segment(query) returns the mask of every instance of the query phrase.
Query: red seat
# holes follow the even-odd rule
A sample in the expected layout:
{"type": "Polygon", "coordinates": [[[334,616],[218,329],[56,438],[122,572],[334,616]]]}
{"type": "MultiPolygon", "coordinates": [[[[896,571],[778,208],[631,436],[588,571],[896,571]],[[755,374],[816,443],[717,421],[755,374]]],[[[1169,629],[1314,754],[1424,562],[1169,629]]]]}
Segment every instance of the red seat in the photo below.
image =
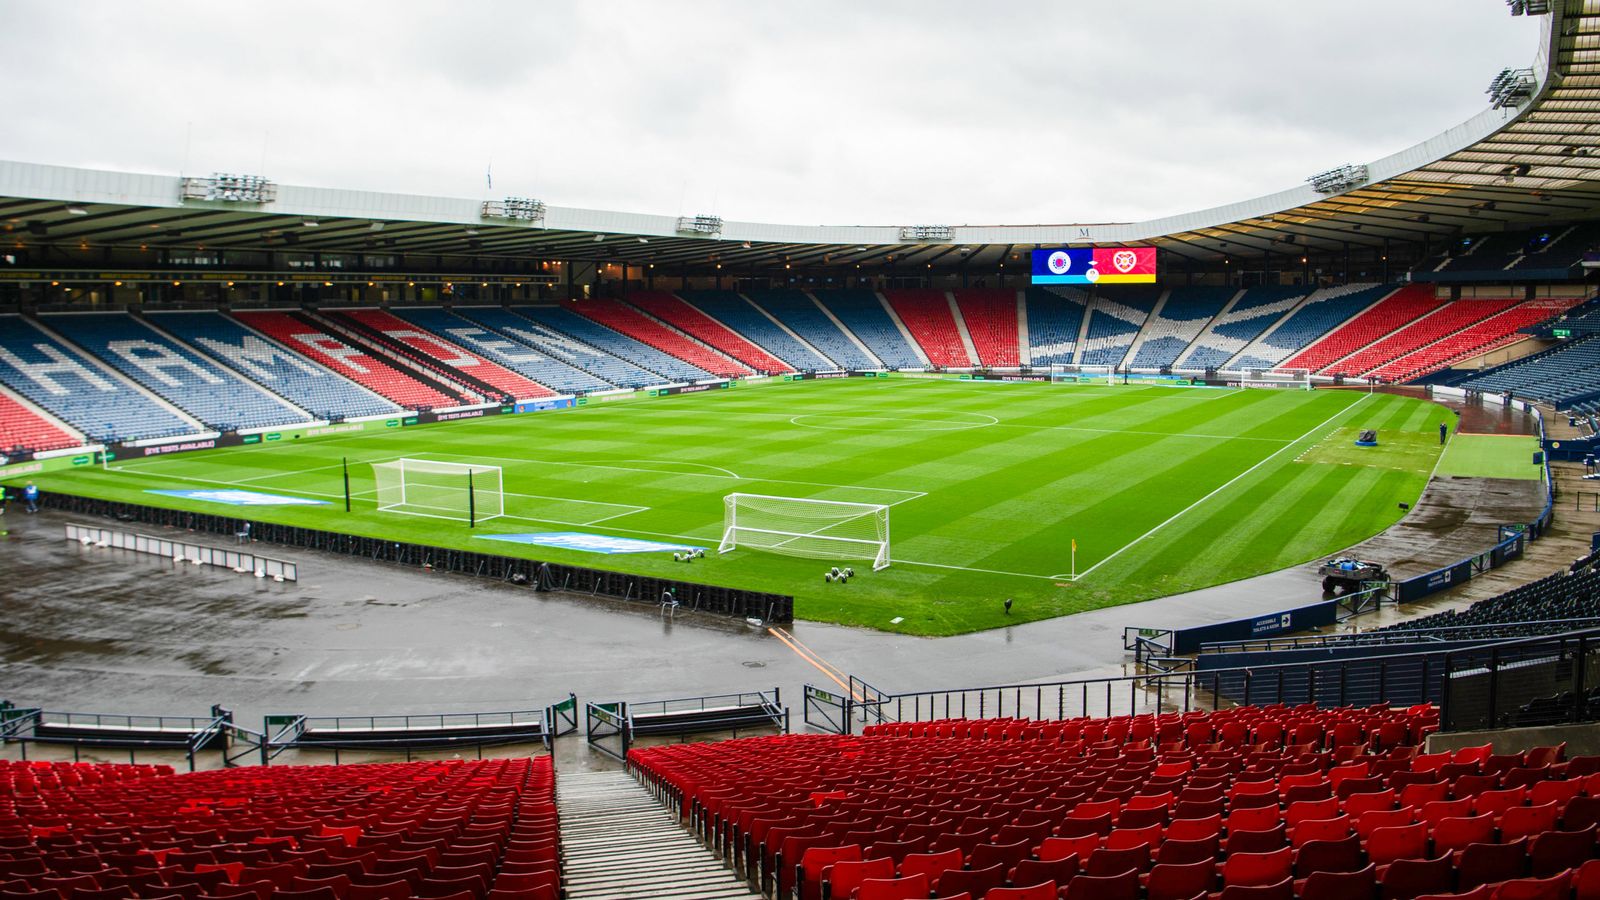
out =
{"type": "Polygon", "coordinates": [[[1547,831],[1534,837],[1530,846],[1530,874],[1537,878],[1548,877],[1568,868],[1577,868],[1595,855],[1596,827],[1591,826],[1580,831],[1547,831]]]}
{"type": "MultiPolygon", "coordinates": [[[[1367,853],[1370,861],[1381,866],[1399,860],[1414,860],[1426,857],[1428,846],[1428,828],[1423,822],[1407,826],[1376,828],[1367,840],[1367,853]]],[[[1432,888],[1421,892],[1432,893],[1432,888]]]]}
{"type": "Polygon", "coordinates": [[[915,875],[898,878],[868,878],[862,881],[855,894],[855,900],[925,900],[929,895],[929,880],[926,874],[919,873],[915,875]]]}
{"type": "Polygon", "coordinates": [[[1293,879],[1286,877],[1279,882],[1265,885],[1227,885],[1219,892],[1213,895],[1217,900],[1294,900],[1293,879]]]}
{"type": "Polygon", "coordinates": [[[1138,873],[1130,871],[1120,875],[1101,877],[1079,874],[1069,883],[1062,900],[1139,900],[1140,881],[1138,873]]]}
{"type": "Polygon", "coordinates": [[[1216,865],[1210,858],[1184,864],[1157,864],[1150,871],[1146,886],[1147,900],[1191,900],[1209,893],[1216,884],[1216,865]]]}
{"type": "Polygon", "coordinates": [[[1495,818],[1493,814],[1487,813],[1478,816],[1462,817],[1451,817],[1440,820],[1433,830],[1433,848],[1435,853],[1459,850],[1472,843],[1486,843],[1493,842],[1495,837],[1495,818]]]}
{"type": "Polygon", "coordinates": [[[1523,877],[1527,874],[1528,854],[1526,838],[1503,844],[1489,843],[1473,843],[1462,849],[1456,861],[1457,877],[1457,889],[1461,891],[1471,890],[1480,886],[1523,877]]]}
{"type": "Polygon", "coordinates": [[[957,848],[941,852],[908,854],[899,864],[899,872],[902,878],[921,874],[927,876],[930,882],[935,881],[946,871],[963,868],[964,860],[962,852],[957,848]]]}
{"type": "Polygon", "coordinates": [[[822,873],[825,868],[841,861],[860,861],[862,857],[862,848],[857,845],[836,847],[812,847],[805,850],[798,863],[795,878],[801,900],[815,900],[821,896],[822,873]]]}
{"type": "Polygon", "coordinates": [[[1536,806],[1517,806],[1506,809],[1499,819],[1499,828],[1502,842],[1512,840],[1520,837],[1536,835],[1555,829],[1560,818],[1560,811],[1556,802],[1552,801],[1536,806]]]}
{"type": "Polygon", "coordinates": [[[1221,876],[1224,885],[1254,886],[1273,885],[1292,876],[1293,851],[1287,846],[1269,852],[1252,852],[1230,853],[1221,865],[1221,876]]]}
{"type": "Polygon", "coordinates": [[[984,900],[1057,900],[1057,887],[1055,881],[1047,881],[1026,887],[1000,887],[989,890],[984,896],[984,900]]]}
{"type": "Polygon", "coordinates": [[[975,897],[984,897],[991,889],[1005,885],[1007,873],[1007,866],[997,863],[984,869],[949,869],[939,876],[937,883],[938,892],[942,894],[968,893],[975,897]]]}
{"type": "Polygon", "coordinates": [[[1451,854],[1443,854],[1434,859],[1398,859],[1386,866],[1380,867],[1379,876],[1381,900],[1412,900],[1426,894],[1450,893],[1453,889],[1453,868],[1451,854]]]}
{"type": "Polygon", "coordinates": [[[1078,860],[1074,855],[1067,858],[1048,862],[1030,859],[1023,860],[1008,874],[1008,879],[1012,885],[1023,885],[1034,884],[1044,881],[1051,881],[1064,885],[1079,873],[1078,860]]]}
{"type": "Polygon", "coordinates": [[[1300,900],[1370,900],[1374,896],[1377,882],[1375,865],[1369,864],[1355,871],[1339,872],[1320,871],[1312,872],[1300,882],[1297,892],[1300,900]]]}
{"type": "Polygon", "coordinates": [[[1523,879],[1508,881],[1500,884],[1494,895],[1494,900],[1566,900],[1571,893],[1573,878],[1573,870],[1566,870],[1556,875],[1542,879],[1523,879]]]}

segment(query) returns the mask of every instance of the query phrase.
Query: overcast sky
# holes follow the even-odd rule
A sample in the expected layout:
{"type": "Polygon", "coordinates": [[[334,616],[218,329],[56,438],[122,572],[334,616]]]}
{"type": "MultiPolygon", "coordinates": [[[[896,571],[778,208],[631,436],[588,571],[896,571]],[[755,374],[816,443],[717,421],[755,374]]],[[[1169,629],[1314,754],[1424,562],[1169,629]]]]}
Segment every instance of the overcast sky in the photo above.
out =
{"type": "Polygon", "coordinates": [[[0,0],[0,59],[6,60],[0,158],[156,173],[258,172],[284,183],[467,197],[533,196],[555,205],[804,224],[1125,222],[1209,207],[1294,186],[1316,170],[1377,158],[1436,134],[1486,108],[1484,88],[1499,68],[1533,63],[1540,20],[1513,19],[1502,0],[1129,0],[1117,3],[990,4],[971,0],[736,2],[409,2],[169,2],[0,0]]]}

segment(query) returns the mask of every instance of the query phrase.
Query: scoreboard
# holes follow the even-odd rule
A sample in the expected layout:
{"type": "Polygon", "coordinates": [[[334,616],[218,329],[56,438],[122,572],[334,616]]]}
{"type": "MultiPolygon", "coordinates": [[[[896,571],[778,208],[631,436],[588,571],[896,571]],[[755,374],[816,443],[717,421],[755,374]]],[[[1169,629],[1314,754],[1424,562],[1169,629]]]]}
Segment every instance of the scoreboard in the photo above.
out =
{"type": "Polygon", "coordinates": [[[1155,283],[1157,252],[1155,247],[1061,248],[1032,250],[1032,284],[1097,284],[1155,283]]]}

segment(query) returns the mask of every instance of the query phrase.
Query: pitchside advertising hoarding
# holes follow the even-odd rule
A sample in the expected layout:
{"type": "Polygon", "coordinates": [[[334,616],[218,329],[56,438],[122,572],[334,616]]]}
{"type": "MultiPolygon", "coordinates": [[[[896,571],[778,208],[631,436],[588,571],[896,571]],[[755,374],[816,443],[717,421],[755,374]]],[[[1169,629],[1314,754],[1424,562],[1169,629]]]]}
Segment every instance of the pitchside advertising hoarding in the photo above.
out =
{"type": "Polygon", "coordinates": [[[1032,250],[1032,284],[1111,284],[1152,283],[1156,281],[1157,253],[1154,247],[1134,247],[1130,248],[1061,248],[1032,250]]]}

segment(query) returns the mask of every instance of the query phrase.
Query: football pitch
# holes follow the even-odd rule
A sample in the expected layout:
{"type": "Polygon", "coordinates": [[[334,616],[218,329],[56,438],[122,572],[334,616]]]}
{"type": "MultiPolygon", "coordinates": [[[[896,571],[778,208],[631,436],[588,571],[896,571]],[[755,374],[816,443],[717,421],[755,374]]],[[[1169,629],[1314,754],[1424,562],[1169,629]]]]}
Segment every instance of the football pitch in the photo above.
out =
{"type": "Polygon", "coordinates": [[[1302,563],[1375,534],[1400,518],[1397,502],[1415,503],[1439,456],[1434,433],[1448,412],[1420,399],[1347,391],[1239,390],[1126,385],[1010,383],[893,377],[746,384],[706,393],[600,402],[561,412],[493,417],[114,462],[109,470],[81,468],[38,476],[41,488],[98,497],[794,595],[797,617],[927,635],[960,633],[1188,591],[1302,563]],[[742,549],[718,556],[725,495],[736,492],[889,505],[892,566],[878,573],[863,559],[847,584],[824,582],[828,562],[742,549]],[[372,464],[403,458],[502,467],[505,516],[478,524],[378,511],[372,464]],[[671,551],[601,553],[572,548],[573,534],[703,546],[707,555],[690,563],[675,562],[671,551]],[[318,505],[228,506],[171,493],[234,488],[325,503],[318,505]],[[1406,450],[1365,456],[1348,438],[1361,428],[1376,428],[1406,450]],[[344,512],[342,461],[348,460],[354,508],[344,512]],[[528,535],[559,546],[486,540],[486,536],[528,535]],[[1016,600],[1009,618],[1001,610],[1006,597],[1016,600]]]}

